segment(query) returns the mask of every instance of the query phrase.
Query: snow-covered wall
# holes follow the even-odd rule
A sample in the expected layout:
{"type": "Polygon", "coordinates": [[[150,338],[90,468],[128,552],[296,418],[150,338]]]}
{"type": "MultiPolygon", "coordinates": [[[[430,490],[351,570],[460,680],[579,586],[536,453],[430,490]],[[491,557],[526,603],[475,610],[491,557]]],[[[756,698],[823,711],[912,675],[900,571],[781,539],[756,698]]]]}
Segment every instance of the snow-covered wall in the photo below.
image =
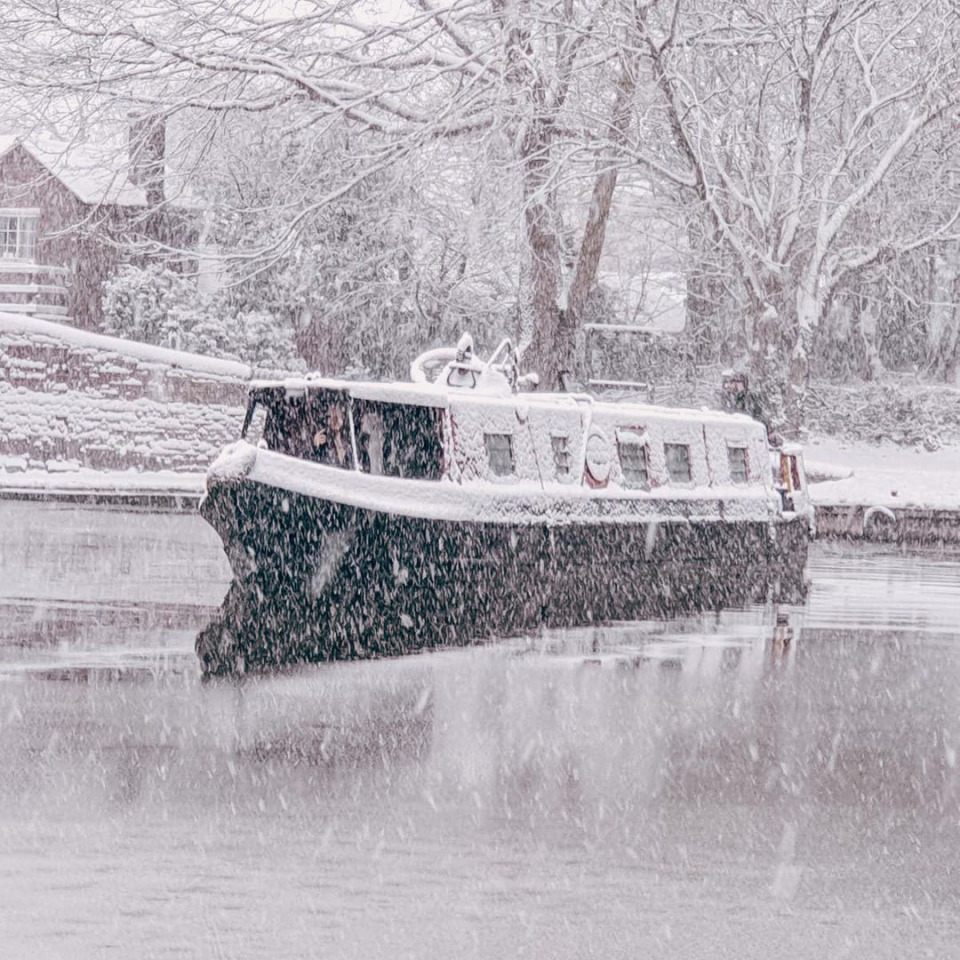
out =
{"type": "Polygon", "coordinates": [[[0,313],[0,471],[84,466],[99,469],[167,469],[191,471],[204,469],[221,446],[238,436],[251,369],[244,364],[203,357],[91,333],[34,318],[0,313]]]}

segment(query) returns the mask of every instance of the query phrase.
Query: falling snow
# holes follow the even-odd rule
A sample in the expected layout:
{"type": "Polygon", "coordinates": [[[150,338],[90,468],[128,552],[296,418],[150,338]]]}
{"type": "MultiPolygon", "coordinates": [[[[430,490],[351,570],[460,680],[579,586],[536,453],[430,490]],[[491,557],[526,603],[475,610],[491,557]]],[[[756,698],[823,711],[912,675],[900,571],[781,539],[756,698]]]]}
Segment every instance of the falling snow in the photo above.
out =
{"type": "Polygon", "coordinates": [[[960,957],[960,138],[960,18],[955,0],[523,3],[141,0],[5,0],[0,26],[0,960],[348,958],[866,960],[960,957]]]}

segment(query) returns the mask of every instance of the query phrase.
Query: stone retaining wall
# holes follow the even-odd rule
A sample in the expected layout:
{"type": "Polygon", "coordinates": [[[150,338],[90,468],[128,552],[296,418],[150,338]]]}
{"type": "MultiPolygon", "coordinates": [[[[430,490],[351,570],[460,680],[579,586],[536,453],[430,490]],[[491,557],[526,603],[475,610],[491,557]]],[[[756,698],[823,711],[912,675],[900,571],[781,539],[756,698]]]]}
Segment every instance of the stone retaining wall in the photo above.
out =
{"type": "Polygon", "coordinates": [[[243,364],[207,358],[95,334],[31,317],[0,314],[0,471],[13,472],[40,468],[53,472],[80,468],[195,471],[205,469],[220,447],[238,436],[251,369],[243,364]]]}

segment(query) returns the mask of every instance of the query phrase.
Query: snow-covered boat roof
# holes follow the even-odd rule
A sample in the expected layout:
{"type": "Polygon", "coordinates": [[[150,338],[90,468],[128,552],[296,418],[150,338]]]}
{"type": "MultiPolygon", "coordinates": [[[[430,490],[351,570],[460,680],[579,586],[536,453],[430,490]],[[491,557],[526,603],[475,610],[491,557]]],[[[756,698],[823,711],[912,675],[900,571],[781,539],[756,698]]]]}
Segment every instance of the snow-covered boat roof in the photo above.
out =
{"type": "Polygon", "coordinates": [[[350,381],[310,375],[302,377],[293,377],[280,380],[254,380],[250,386],[254,389],[283,389],[290,394],[300,394],[307,390],[330,390],[344,392],[353,398],[382,402],[446,408],[451,389],[432,384],[396,382],[350,381]]]}
{"type": "Polygon", "coordinates": [[[588,405],[626,419],[674,421],[721,424],[759,425],[745,414],[721,412],[705,408],[698,409],[660,406],[647,403],[599,400],[586,394],[521,392],[498,395],[433,383],[348,381],[309,375],[275,380],[255,380],[251,385],[253,389],[283,389],[292,394],[300,394],[308,390],[330,390],[342,392],[353,398],[380,402],[434,407],[445,409],[453,402],[467,400],[472,403],[498,405],[504,404],[561,407],[588,405]]]}

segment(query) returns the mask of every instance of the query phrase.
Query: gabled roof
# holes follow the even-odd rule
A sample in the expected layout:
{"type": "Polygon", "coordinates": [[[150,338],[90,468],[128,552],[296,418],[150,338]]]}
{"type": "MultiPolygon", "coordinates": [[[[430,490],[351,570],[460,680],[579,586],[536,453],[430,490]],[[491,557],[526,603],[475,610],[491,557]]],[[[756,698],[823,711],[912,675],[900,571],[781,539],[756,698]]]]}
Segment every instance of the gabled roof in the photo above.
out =
{"type": "MultiPolygon", "coordinates": [[[[0,158],[19,146],[63,184],[83,203],[94,206],[103,204],[133,207],[147,206],[146,190],[130,181],[125,151],[121,149],[101,147],[43,139],[31,139],[18,135],[0,135],[0,158]]],[[[178,198],[173,205],[190,207],[196,205],[183,198],[178,198]]]]}

